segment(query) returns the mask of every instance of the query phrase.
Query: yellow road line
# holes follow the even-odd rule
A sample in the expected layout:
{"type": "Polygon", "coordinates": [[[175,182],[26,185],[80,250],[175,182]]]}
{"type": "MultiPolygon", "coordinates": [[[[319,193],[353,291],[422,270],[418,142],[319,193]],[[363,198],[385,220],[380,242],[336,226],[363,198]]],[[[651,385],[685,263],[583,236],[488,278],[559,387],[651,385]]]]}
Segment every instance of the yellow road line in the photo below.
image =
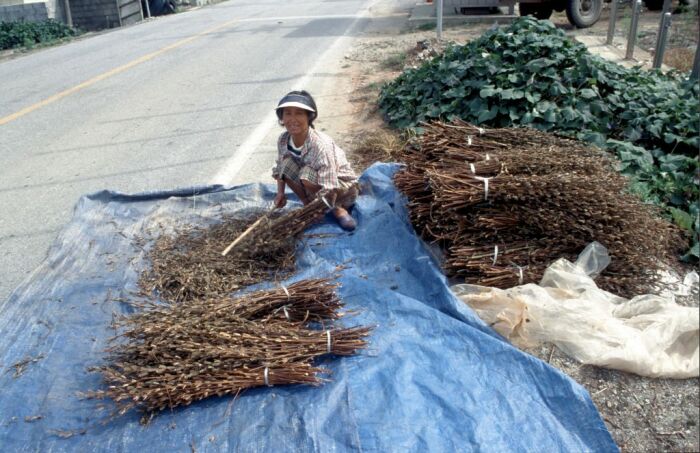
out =
{"type": "Polygon", "coordinates": [[[184,45],[197,39],[205,35],[229,26],[241,20],[237,19],[222,24],[171,44],[159,50],[143,56],[123,65],[103,73],[77,85],[56,94],[25,108],[7,116],[0,118],[0,125],[5,124],[72,94],[103,80],[125,71],[135,66],[150,60],[162,54],[184,45]]]}

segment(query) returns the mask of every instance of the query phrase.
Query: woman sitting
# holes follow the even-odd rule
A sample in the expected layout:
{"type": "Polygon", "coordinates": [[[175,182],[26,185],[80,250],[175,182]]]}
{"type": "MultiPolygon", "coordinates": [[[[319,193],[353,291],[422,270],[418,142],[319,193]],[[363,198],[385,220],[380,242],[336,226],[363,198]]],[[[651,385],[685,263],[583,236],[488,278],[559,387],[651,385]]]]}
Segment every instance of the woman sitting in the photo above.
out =
{"type": "Polygon", "coordinates": [[[278,156],[272,175],[277,181],[277,192],[274,203],[278,209],[286,205],[285,187],[288,185],[304,204],[308,204],[321,191],[327,191],[335,189],[343,189],[349,191],[342,198],[341,205],[334,207],[332,212],[341,227],[346,230],[355,230],[356,222],[347,210],[354,204],[359,192],[356,175],[348,163],[345,153],[329,136],[315,130],[313,123],[317,116],[317,107],[313,98],[307,91],[291,91],[279,101],[276,111],[280,123],[287,130],[278,138],[278,156]]]}

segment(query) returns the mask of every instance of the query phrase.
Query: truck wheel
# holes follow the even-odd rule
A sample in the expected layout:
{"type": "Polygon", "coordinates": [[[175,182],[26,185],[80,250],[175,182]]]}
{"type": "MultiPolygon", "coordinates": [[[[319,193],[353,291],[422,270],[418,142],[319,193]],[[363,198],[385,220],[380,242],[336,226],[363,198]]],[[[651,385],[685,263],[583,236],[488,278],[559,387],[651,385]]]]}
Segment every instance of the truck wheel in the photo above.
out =
{"type": "Polygon", "coordinates": [[[569,0],[566,9],[567,18],[571,24],[579,28],[588,28],[597,22],[601,15],[603,4],[603,0],[569,0]]]}
{"type": "Polygon", "coordinates": [[[525,16],[529,15],[541,20],[545,20],[550,18],[553,11],[553,7],[551,3],[519,3],[520,16],[525,16]]]}

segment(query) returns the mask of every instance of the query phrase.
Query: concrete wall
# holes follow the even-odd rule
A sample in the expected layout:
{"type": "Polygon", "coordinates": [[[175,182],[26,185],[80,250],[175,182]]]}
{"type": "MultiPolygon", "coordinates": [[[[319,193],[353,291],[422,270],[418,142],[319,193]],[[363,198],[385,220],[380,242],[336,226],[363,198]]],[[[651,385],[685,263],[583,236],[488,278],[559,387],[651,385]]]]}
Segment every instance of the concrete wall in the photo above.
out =
{"type": "MultiPolygon", "coordinates": [[[[142,20],[141,4],[139,0],[70,0],[70,6],[73,23],[75,27],[85,30],[94,30],[117,27],[124,25],[128,25],[142,20]]],[[[61,20],[65,21],[65,15],[63,10],[61,20]]],[[[63,5],[63,0],[55,0],[59,4],[63,5]]]]}
{"type": "Polygon", "coordinates": [[[42,2],[43,3],[33,3],[23,4],[4,6],[0,6],[0,21],[4,21],[6,22],[23,20],[26,21],[41,21],[49,19],[48,12],[46,4],[42,2]]]}
{"type": "Polygon", "coordinates": [[[95,30],[120,26],[119,11],[117,5],[117,0],[70,0],[70,4],[73,23],[75,27],[85,30],[95,30]]]}
{"type": "MultiPolygon", "coordinates": [[[[116,27],[136,23],[143,19],[140,0],[70,0],[73,25],[84,30],[93,30],[116,27]]],[[[32,21],[41,21],[50,18],[67,24],[67,17],[65,9],[65,0],[48,0],[44,2],[36,0],[0,0],[0,21],[15,21],[19,20],[32,21]]]]}
{"type": "Polygon", "coordinates": [[[0,6],[10,6],[26,4],[35,3],[42,3],[45,1],[43,0],[0,0],[0,6]]]}
{"type": "Polygon", "coordinates": [[[63,15],[63,0],[46,0],[45,2],[48,12],[48,17],[60,21],[65,22],[63,15]]]}
{"type": "Polygon", "coordinates": [[[132,24],[143,20],[144,12],[143,14],[141,2],[140,0],[118,0],[118,6],[121,17],[121,25],[124,26],[132,24]]]}
{"type": "MultiPolygon", "coordinates": [[[[44,20],[47,18],[54,19],[66,23],[64,0],[48,0],[44,1],[40,0],[0,0],[0,20],[17,20],[15,19],[7,19],[6,16],[9,16],[8,10],[3,10],[3,7],[8,6],[17,6],[26,12],[32,10],[32,6],[42,11],[42,6],[33,6],[43,4],[47,12],[47,17],[43,17],[35,19],[23,19],[26,20],[44,20]]],[[[12,10],[17,12],[17,9],[12,10]]],[[[14,17],[17,14],[13,14],[14,17]]]]}

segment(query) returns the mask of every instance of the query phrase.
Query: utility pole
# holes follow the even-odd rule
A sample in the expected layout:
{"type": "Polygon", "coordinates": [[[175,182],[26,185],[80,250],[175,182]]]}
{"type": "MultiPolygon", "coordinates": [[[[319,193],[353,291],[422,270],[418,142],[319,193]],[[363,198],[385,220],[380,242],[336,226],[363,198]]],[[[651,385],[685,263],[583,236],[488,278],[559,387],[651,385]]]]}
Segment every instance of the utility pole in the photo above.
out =
{"type": "Polygon", "coordinates": [[[443,20],[443,0],[437,0],[437,39],[439,42],[442,38],[443,20]]]}

